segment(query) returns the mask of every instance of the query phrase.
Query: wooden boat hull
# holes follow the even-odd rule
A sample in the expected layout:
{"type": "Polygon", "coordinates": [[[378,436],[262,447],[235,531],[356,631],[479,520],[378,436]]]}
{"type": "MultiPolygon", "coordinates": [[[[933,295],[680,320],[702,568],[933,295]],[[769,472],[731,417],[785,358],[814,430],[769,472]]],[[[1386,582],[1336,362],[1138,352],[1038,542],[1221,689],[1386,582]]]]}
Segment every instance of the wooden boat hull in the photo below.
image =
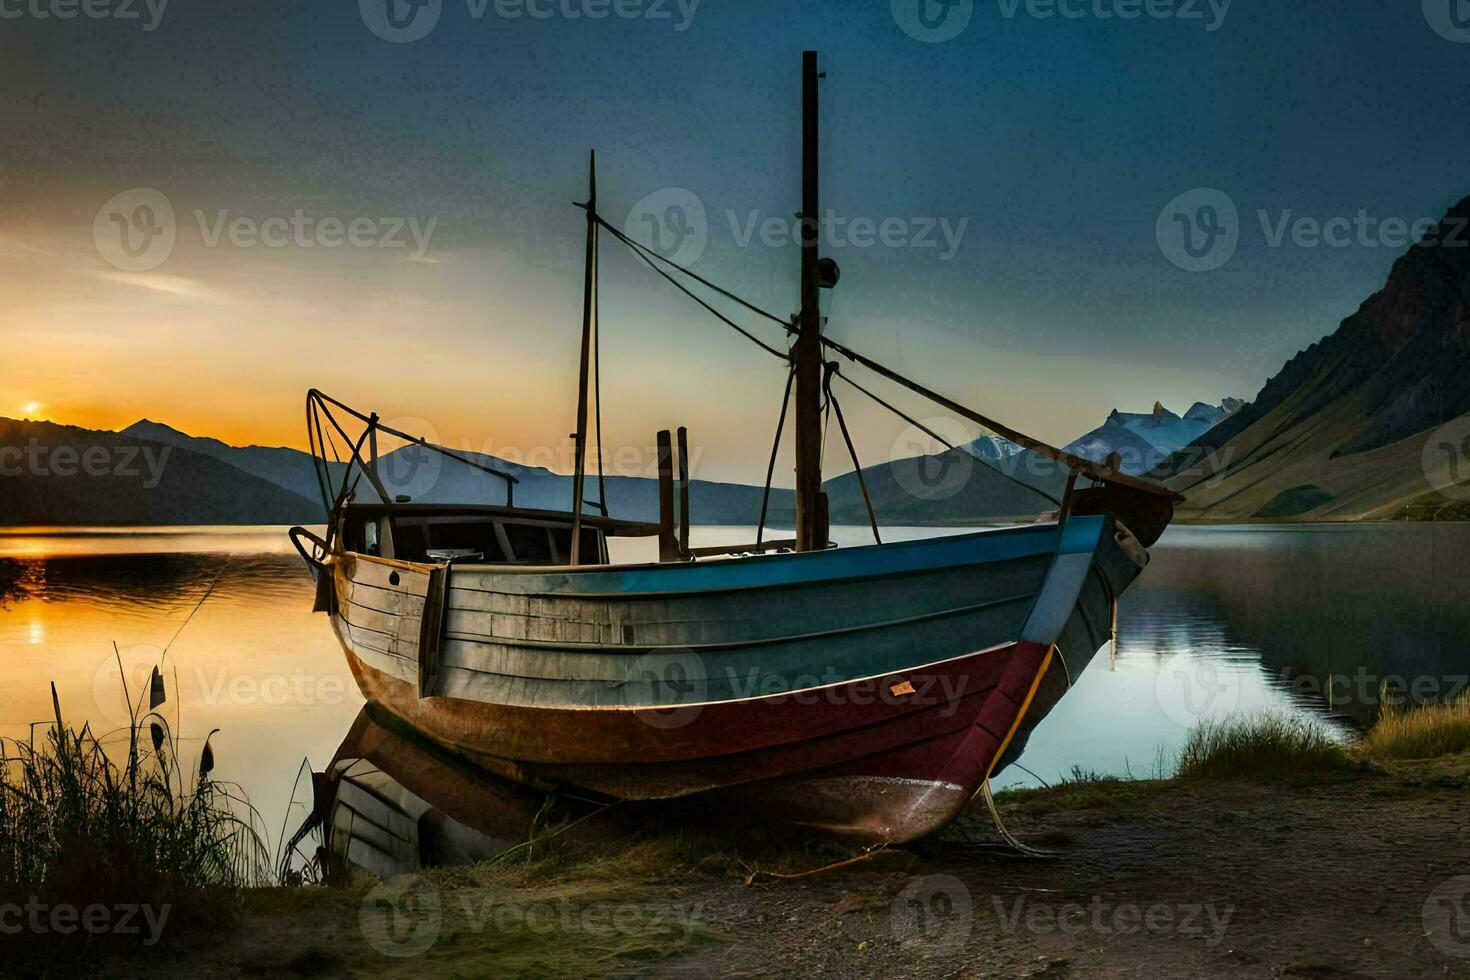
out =
{"type": "Polygon", "coordinates": [[[362,692],[429,737],[493,771],[541,787],[568,786],[618,799],[650,799],[716,791],[776,817],[861,840],[898,842],[924,835],[954,818],[988,777],[1018,754],[1031,730],[1110,636],[1114,600],[1136,576],[1148,556],[1127,531],[1105,516],[1076,516],[1065,524],[1032,525],[904,544],[682,565],[539,569],[422,565],[347,554],[333,557],[334,624],[362,692]]]}

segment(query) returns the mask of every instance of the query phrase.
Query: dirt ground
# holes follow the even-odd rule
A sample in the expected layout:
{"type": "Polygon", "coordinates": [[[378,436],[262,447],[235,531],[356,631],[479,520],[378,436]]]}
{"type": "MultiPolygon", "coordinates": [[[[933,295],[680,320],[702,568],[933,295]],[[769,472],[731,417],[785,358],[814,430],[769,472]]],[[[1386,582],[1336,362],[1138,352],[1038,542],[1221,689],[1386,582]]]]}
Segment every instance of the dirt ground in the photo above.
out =
{"type": "Polygon", "coordinates": [[[782,879],[749,871],[797,872],[824,864],[833,853],[749,860],[648,845],[627,861],[605,857],[514,880],[488,878],[471,870],[430,872],[412,886],[428,890],[433,922],[382,916],[375,900],[403,883],[336,889],[277,889],[248,898],[246,924],[223,939],[95,965],[101,973],[232,976],[276,975],[441,976],[529,975],[1047,977],[1470,977],[1470,876],[1470,826],[1470,753],[1447,762],[1271,783],[1244,781],[1083,782],[1001,797],[1005,820],[1016,837],[1056,853],[1046,858],[1021,857],[1001,847],[983,808],[933,840],[814,875],[782,879]]]}

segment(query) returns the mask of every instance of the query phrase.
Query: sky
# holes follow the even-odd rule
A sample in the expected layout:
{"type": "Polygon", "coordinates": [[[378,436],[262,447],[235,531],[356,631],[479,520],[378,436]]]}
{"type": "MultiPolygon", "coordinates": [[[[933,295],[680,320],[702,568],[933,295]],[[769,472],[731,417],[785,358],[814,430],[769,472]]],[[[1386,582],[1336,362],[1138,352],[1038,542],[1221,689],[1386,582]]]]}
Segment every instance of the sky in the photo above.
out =
{"type": "MultiPolygon", "coordinates": [[[[800,51],[821,52],[824,249],[843,269],[830,305],[829,335],[1023,431],[1063,444],[1121,411],[1252,397],[1291,355],[1329,333],[1383,282],[1413,227],[1470,194],[1470,13],[1461,0],[1327,4],[1254,0],[813,0],[363,0],[359,3],[0,0],[0,413],[116,430],[142,417],[231,442],[305,446],[303,400],[311,386],[452,445],[569,468],[580,325],[588,150],[598,150],[599,210],[608,221],[781,316],[796,310],[799,258],[790,227],[800,199],[800,51]]],[[[647,463],[657,428],[688,426],[701,478],[761,480],[786,377],[781,363],[701,312],[604,234],[601,315],[605,454],[647,463]]],[[[849,392],[841,399],[865,465],[925,447],[905,425],[849,392]]],[[[854,369],[851,373],[926,421],[943,413],[854,369]]],[[[732,308],[735,319],[778,346],[780,328],[732,308]]],[[[948,436],[978,433],[951,420],[932,423],[948,436]]]]}

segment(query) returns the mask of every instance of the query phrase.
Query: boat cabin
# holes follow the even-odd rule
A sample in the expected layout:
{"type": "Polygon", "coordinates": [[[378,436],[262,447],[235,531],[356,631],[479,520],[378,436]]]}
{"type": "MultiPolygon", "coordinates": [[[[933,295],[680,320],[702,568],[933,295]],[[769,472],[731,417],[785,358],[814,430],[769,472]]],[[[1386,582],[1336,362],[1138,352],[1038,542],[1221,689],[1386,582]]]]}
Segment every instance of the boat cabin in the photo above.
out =
{"type": "MultiPolygon", "coordinates": [[[[455,563],[533,565],[561,565],[570,563],[573,517],[570,513],[491,505],[449,505],[402,503],[349,503],[341,508],[337,530],[344,551],[421,563],[455,563]]],[[[581,522],[581,551],[583,564],[604,564],[609,561],[606,538],[610,535],[638,536],[656,534],[659,526],[583,515],[581,522]]]]}

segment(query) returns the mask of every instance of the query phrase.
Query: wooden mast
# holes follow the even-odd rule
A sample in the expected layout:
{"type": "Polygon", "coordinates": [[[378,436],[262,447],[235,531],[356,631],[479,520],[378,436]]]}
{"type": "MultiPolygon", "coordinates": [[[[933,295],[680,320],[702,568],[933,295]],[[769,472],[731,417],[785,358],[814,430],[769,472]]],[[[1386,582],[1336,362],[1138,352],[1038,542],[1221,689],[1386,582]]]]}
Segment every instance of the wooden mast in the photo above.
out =
{"type": "Polygon", "coordinates": [[[580,564],[581,532],[586,460],[589,372],[593,328],[596,309],[595,305],[597,245],[595,150],[590,154],[589,169],[589,197],[585,208],[587,216],[586,260],[584,278],[584,319],[581,341],[578,398],[574,447],[575,456],[574,477],[573,525],[569,559],[572,565],[580,564]]]}
{"type": "Polygon", "coordinates": [[[801,216],[801,307],[798,338],[793,348],[795,387],[796,523],[798,551],[818,550],[827,547],[826,513],[821,501],[821,424],[820,393],[822,368],[819,263],[818,81],[817,52],[807,50],[803,55],[803,185],[801,216]]]}

